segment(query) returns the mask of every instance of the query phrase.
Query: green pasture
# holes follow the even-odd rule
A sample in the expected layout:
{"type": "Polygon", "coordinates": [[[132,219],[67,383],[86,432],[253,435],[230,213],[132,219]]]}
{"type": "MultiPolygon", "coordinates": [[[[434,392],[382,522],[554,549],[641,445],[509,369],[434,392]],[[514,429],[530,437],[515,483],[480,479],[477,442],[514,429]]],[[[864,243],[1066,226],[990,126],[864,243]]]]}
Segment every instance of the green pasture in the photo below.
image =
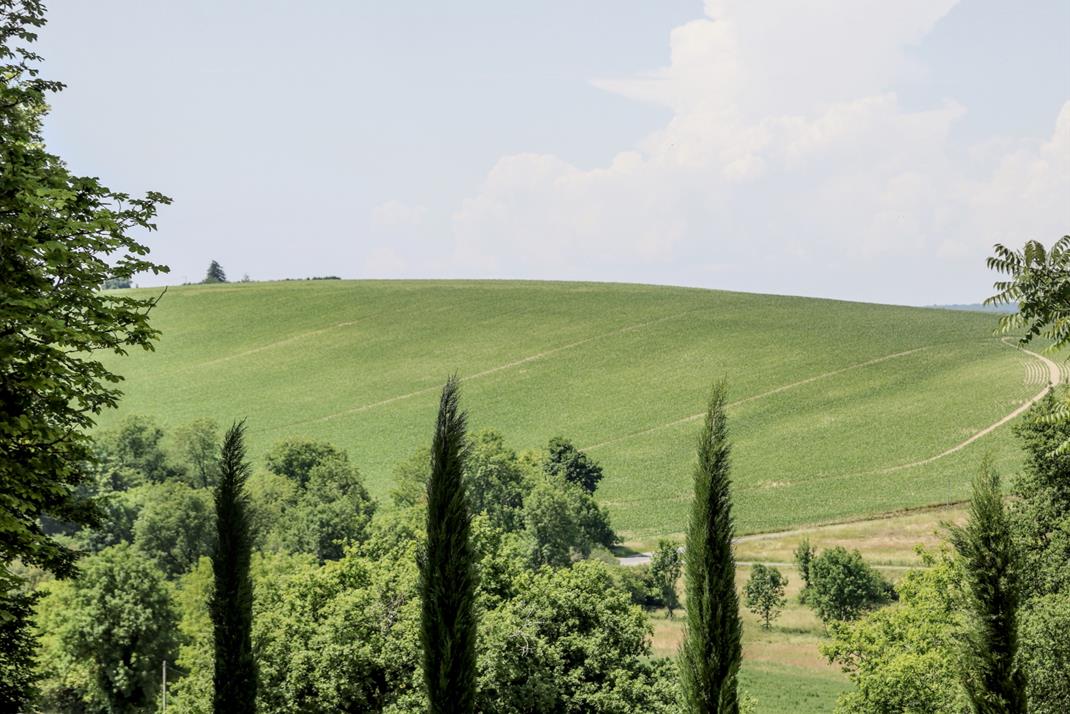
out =
{"type": "Polygon", "coordinates": [[[990,450],[1003,468],[1012,469],[1020,458],[1006,425],[948,457],[922,465],[910,465],[942,453],[1003,417],[1042,388],[1030,378],[1029,358],[991,336],[996,318],[987,314],[641,285],[479,281],[301,281],[170,288],[152,315],[163,336],[156,351],[108,359],[109,366],[126,376],[122,408],[100,420],[104,427],[126,414],[147,414],[172,427],[205,415],[223,423],[248,417],[250,451],[255,458],[280,438],[299,436],[328,440],[348,450],[376,496],[386,495],[394,465],[427,443],[442,382],[454,370],[464,379],[464,402],[474,428],[495,426],[516,449],[542,446],[553,435],[566,435],[602,463],[607,475],[599,492],[619,530],[633,540],[682,531],[690,487],[691,465],[705,397],[712,381],[727,375],[735,405],[731,407],[736,510],[740,532],[768,530],[961,499],[983,453],[990,450]]]}

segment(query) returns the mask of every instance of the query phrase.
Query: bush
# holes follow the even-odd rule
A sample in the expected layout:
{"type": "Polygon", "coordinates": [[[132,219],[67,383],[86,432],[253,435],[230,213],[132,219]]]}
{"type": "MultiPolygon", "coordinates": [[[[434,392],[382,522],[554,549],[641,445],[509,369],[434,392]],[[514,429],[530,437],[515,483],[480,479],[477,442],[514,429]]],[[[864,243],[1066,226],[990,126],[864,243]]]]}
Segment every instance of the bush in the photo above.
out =
{"type": "Polygon", "coordinates": [[[894,599],[894,591],[890,584],[866,563],[858,551],[848,551],[842,547],[836,546],[814,557],[810,565],[810,592],[806,599],[824,622],[850,620],[856,619],[864,612],[894,599]]]}

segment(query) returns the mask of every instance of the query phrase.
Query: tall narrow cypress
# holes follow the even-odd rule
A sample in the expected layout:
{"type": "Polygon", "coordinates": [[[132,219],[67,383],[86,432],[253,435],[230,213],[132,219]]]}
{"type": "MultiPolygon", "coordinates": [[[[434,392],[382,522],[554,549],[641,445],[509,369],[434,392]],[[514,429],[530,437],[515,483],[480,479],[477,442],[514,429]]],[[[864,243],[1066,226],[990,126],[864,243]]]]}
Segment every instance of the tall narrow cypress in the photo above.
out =
{"type": "Polygon", "coordinates": [[[732,551],[733,523],[731,513],[729,466],[730,446],[728,441],[725,412],[727,387],[723,379],[713,389],[698,450],[698,463],[694,472],[694,494],[687,534],[685,555],[686,629],[680,657],[680,667],[687,710],[693,714],[738,714],[737,676],[741,660],[741,622],[735,582],[735,563],[732,551]]]}
{"type": "Polygon", "coordinates": [[[475,699],[477,621],[474,607],[476,580],[473,552],[469,540],[470,524],[463,475],[466,448],[465,433],[466,415],[459,410],[457,377],[450,377],[442,392],[431,452],[430,475],[427,485],[427,542],[420,559],[420,591],[422,602],[423,673],[431,714],[469,713],[474,711],[475,699]]]}
{"type": "Polygon", "coordinates": [[[987,458],[974,482],[967,525],[951,529],[951,540],[964,565],[970,623],[963,655],[963,682],[973,709],[978,714],[1024,714],[1027,710],[1025,674],[1016,661],[1018,643],[1017,618],[1021,592],[1019,562],[1010,524],[1002,499],[999,478],[987,458]]]}
{"type": "Polygon", "coordinates": [[[210,605],[215,647],[214,694],[214,711],[218,714],[255,713],[256,674],[251,642],[253,588],[250,575],[251,537],[245,484],[249,471],[245,456],[244,421],[232,426],[225,435],[221,451],[218,487],[215,492],[217,535],[212,554],[215,588],[210,605]]]}

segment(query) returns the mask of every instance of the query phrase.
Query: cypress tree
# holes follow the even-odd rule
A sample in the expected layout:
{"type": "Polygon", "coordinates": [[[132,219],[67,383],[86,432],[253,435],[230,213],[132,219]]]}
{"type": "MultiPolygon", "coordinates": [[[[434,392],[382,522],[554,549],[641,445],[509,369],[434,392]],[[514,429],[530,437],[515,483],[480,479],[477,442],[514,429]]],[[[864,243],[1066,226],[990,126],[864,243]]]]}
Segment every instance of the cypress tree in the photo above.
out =
{"type": "Polygon", "coordinates": [[[245,462],[244,421],[232,426],[225,435],[221,451],[219,480],[215,493],[217,536],[212,555],[215,588],[210,605],[215,647],[214,696],[214,711],[218,714],[255,713],[256,674],[251,642],[253,588],[250,575],[251,537],[245,484],[250,466],[245,462]]]}
{"type": "Polygon", "coordinates": [[[974,712],[978,714],[1019,714],[1027,711],[1025,674],[1015,661],[1018,645],[1017,616],[1021,593],[1019,563],[1010,522],[1002,500],[999,477],[986,458],[974,483],[967,525],[951,529],[951,540],[963,563],[970,619],[963,659],[963,682],[974,712]]]}
{"type": "Polygon", "coordinates": [[[430,474],[427,484],[427,541],[420,559],[420,592],[422,603],[421,637],[423,648],[423,671],[430,712],[434,714],[470,713],[474,711],[475,698],[477,621],[474,607],[476,580],[474,557],[469,540],[470,524],[463,475],[466,447],[465,431],[466,415],[459,410],[457,377],[450,377],[443,390],[431,449],[430,474]]]}
{"type": "Polygon", "coordinates": [[[694,472],[694,491],[685,549],[686,631],[679,658],[684,696],[688,711],[694,714],[738,714],[737,678],[741,657],[741,624],[735,581],[735,565],[732,550],[733,524],[731,513],[729,468],[730,445],[728,441],[725,412],[727,388],[723,379],[713,389],[698,450],[698,464],[694,472]]]}

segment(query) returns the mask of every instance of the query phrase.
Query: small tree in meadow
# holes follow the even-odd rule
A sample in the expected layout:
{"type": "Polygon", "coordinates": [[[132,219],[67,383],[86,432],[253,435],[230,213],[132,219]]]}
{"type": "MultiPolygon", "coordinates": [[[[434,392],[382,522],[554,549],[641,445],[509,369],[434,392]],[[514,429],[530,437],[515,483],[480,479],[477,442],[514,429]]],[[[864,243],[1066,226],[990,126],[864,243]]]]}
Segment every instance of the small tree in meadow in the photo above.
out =
{"type": "Polygon", "coordinates": [[[811,580],[810,569],[811,564],[815,556],[815,551],[810,543],[809,539],[804,537],[796,548],[793,553],[796,565],[803,583],[803,586],[799,594],[799,602],[805,604],[810,591],[811,580]]]}
{"type": "Polygon", "coordinates": [[[864,612],[889,601],[894,593],[889,583],[865,562],[858,551],[848,551],[840,545],[822,552],[810,562],[811,591],[806,600],[816,611],[823,622],[854,620],[864,612]]]}
{"type": "Polygon", "coordinates": [[[786,603],[785,590],[788,580],[779,570],[759,563],[752,567],[751,576],[745,588],[745,604],[750,611],[761,618],[764,629],[770,629],[772,621],[779,615],[786,603]]]}
{"type": "Polygon", "coordinates": [[[680,604],[676,587],[682,571],[683,561],[678,545],[674,542],[669,540],[660,540],[658,546],[651,559],[649,575],[668,611],[671,620],[674,611],[680,604]]]}

